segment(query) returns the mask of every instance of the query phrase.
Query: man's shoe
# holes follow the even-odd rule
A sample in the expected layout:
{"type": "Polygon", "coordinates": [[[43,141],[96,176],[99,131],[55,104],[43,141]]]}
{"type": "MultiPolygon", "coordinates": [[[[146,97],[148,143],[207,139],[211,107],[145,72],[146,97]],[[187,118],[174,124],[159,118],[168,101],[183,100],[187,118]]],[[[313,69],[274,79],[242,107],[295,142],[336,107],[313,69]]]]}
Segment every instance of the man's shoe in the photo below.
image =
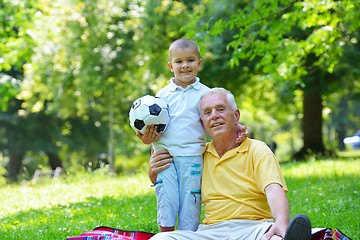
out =
{"type": "Polygon", "coordinates": [[[311,223],[309,219],[306,215],[302,214],[298,214],[291,220],[287,228],[284,240],[310,240],[312,239],[311,230],[311,223]]]}

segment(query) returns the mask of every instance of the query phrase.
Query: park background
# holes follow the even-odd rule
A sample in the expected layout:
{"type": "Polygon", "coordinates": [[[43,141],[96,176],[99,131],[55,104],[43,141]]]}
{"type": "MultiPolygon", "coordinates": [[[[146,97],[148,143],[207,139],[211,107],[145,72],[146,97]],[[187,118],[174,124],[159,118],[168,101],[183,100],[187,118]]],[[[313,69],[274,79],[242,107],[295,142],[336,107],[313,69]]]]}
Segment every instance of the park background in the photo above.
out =
{"type": "MultiPolygon", "coordinates": [[[[270,1],[196,0],[192,1],[148,0],[1,0],[0,8],[0,188],[7,197],[2,202],[1,225],[10,240],[10,234],[17,234],[27,226],[21,226],[25,208],[27,217],[50,207],[45,204],[22,206],[23,192],[35,191],[35,202],[59,185],[72,191],[92,191],[84,185],[83,179],[95,186],[94,178],[105,185],[104,179],[117,182],[113,187],[134,179],[148,186],[145,174],[149,157],[149,148],[138,140],[128,122],[128,113],[133,100],[146,94],[153,95],[167,84],[172,75],[167,66],[169,44],[182,36],[191,38],[199,44],[203,62],[199,77],[208,87],[223,87],[233,91],[241,112],[240,122],[248,127],[250,134],[272,146],[276,143],[275,153],[286,171],[294,166],[306,169],[341,192],[327,197],[337,199],[337,204],[351,204],[344,209],[333,207],[334,201],[323,206],[340,219],[342,214],[347,214],[347,218],[333,222],[332,227],[349,229],[353,236],[359,228],[359,152],[343,142],[344,137],[353,136],[360,128],[360,11],[360,2],[352,0],[336,1],[270,1]],[[46,173],[58,167],[62,169],[61,179],[52,181],[45,176],[46,181],[31,182],[37,168],[46,173]],[[82,187],[69,189],[77,180],[82,187]],[[7,209],[15,203],[15,208],[7,209]],[[313,168],[321,169],[318,173],[313,168]]],[[[66,204],[54,199],[48,200],[68,212],[67,206],[75,206],[77,201],[92,205],[95,196],[84,193],[85,199],[73,193],[66,204]]],[[[151,205],[151,227],[145,227],[139,223],[130,225],[129,229],[155,231],[153,195],[149,192],[151,205]]],[[[121,194],[110,198],[104,192],[101,199],[121,205],[121,194]]],[[[99,223],[86,221],[87,215],[82,221],[80,230],[89,230],[99,223]]],[[[300,183],[292,187],[314,192],[313,185],[300,183]]],[[[136,202],[143,196],[135,191],[125,199],[136,202]]],[[[321,197],[326,187],[315,184],[321,197]]],[[[289,170],[287,181],[297,174],[289,170]]],[[[57,224],[46,224],[51,230],[57,224]]],[[[73,219],[68,224],[74,224],[74,213],[70,213],[73,219]]],[[[61,234],[79,234],[73,231],[61,234]]],[[[40,234],[48,232],[41,228],[40,234]]],[[[41,215],[38,219],[47,219],[41,215]]]]}

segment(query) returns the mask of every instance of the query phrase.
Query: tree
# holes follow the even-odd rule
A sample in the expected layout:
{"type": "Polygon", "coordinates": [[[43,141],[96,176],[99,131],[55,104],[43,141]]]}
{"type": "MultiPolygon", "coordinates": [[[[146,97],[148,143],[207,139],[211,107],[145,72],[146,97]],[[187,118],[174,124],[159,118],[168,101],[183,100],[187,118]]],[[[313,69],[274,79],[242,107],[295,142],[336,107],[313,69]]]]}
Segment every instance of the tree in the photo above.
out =
{"type": "MultiPolygon", "coordinates": [[[[128,111],[129,105],[124,103],[128,102],[127,96],[134,88],[135,83],[128,81],[134,77],[131,71],[139,66],[137,58],[135,43],[135,31],[137,24],[137,14],[142,11],[136,1],[125,1],[119,4],[109,0],[87,1],[50,1],[44,0],[39,2],[39,8],[37,12],[36,27],[33,31],[37,39],[36,53],[33,57],[30,64],[26,65],[26,75],[21,96],[26,102],[30,111],[35,112],[42,110],[45,102],[47,102],[49,111],[56,112],[63,119],[79,117],[85,120],[90,118],[89,113],[96,111],[102,113],[99,122],[102,128],[113,129],[112,121],[108,119],[113,108],[117,117],[128,111]]],[[[113,139],[109,139],[109,145],[113,146],[113,139]]],[[[120,121],[125,122],[123,116],[120,121]]],[[[110,156],[114,155],[111,150],[110,156]]]]}
{"type": "Polygon", "coordinates": [[[56,1],[42,0],[39,4],[36,21],[36,28],[32,29],[36,40],[36,52],[33,56],[30,63],[25,65],[26,75],[20,96],[25,100],[29,112],[37,112],[43,109],[44,103],[48,102],[48,111],[56,112],[59,117],[65,120],[69,118],[77,118],[88,119],[91,112],[98,117],[98,125],[110,135],[114,134],[114,145],[109,141],[109,149],[114,149],[119,154],[130,155],[142,148],[128,140],[136,140],[135,135],[128,124],[128,112],[133,101],[144,94],[152,94],[167,82],[171,73],[167,68],[167,49],[172,40],[181,36],[179,30],[183,22],[182,13],[186,12],[187,6],[179,1],[163,1],[159,0],[145,1],[131,0],[120,2],[110,0],[66,1],[56,1]]]}
{"type": "Polygon", "coordinates": [[[0,43],[0,50],[1,54],[0,59],[0,107],[1,111],[6,111],[7,107],[7,102],[18,94],[20,90],[19,85],[19,81],[21,81],[23,76],[23,64],[29,60],[33,52],[32,50],[33,42],[29,30],[31,28],[32,20],[35,11],[34,2],[30,0],[25,2],[15,1],[0,1],[0,21],[1,25],[0,30],[0,36],[2,40],[0,43]]]}
{"type": "Polygon", "coordinates": [[[0,35],[2,41],[0,41],[0,51],[2,54],[0,58],[0,126],[1,141],[0,143],[2,151],[8,150],[9,159],[8,168],[8,175],[11,180],[16,180],[21,166],[22,159],[25,153],[24,144],[24,136],[21,131],[25,125],[23,119],[19,117],[18,112],[21,108],[21,103],[16,99],[16,95],[20,92],[20,86],[23,76],[23,64],[30,59],[32,52],[32,46],[33,42],[29,32],[32,22],[32,17],[35,11],[34,2],[30,0],[25,2],[17,1],[0,1],[0,22],[1,20],[0,35]]]}
{"type": "MultiPolygon", "coordinates": [[[[46,112],[47,108],[46,102],[44,102],[44,108],[40,110],[39,105],[34,107],[39,110],[27,113],[25,108],[27,104],[21,99],[19,99],[24,76],[24,64],[31,64],[31,58],[34,52],[36,41],[39,40],[34,31],[34,19],[40,16],[38,10],[39,1],[5,1],[0,3],[0,12],[2,25],[0,32],[2,39],[0,43],[0,48],[3,54],[0,59],[0,98],[0,149],[9,160],[7,164],[7,177],[12,181],[16,181],[22,166],[22,162],[23,158],[28,151],[39,153],[43,152],[48,158],[48,163],[52,169],[64,166],[59,154],[60,146],[64,143],[73,142],[82,137],[87,139],[83,142],[89,146],[95,145],[93,139],[102,140],[102,135],[95,131],[96,137],[90,138],[86,131],[75,135],[63,135],[62,131],[67,129],[64,121],[58,118],[56,112],[46,112]]],[[[74,130],[87,125],[84,121],[78,121],[74,126],[74,130]]],[[[92,128],[87,126],[87,129],[95,130],[92,128]]],[[[94,114],[90,113],[90,119],[94,114]]],[[[68,121],[75,121],[71,119],[68,121]]]]}
{"type": "MultiPolygon", "coordinates": [[[[323,97],[339,87],[348,87],[353,85],[358,79],[359,62],[353,63],[350,58],[344,58],[344,51],[358,44],[358,35],[360,23],[352,19],[359,19],[359,2],[350,0],[344,1],[291,1],[260,1],[244,2],[245,6],[236,10],[229,18],[222,18],[214,20],[212,25],[208,24],[202,25],[202,32],[215,36],[220,35],[227,31],[235,32],[231,41],[226,44],[232,55],[228,62],[234,67],[240,66],[240,60],[255,61],[256,65],[254,70],[283,92],[282,96],[290,96],[285,92],[294,92],[297,88],[303,92],[303,108],[302,112],[303,128],[303,147],[300,152],[299,158],[308,152],[325,153],[322,137],[322,123],[323,97]],[[348,71],[347,76],[357,76],[357,77],[344,77],[341,73],[345,67],[348,71]]],[[[203,13],[200,8],[197,21],[203,13]]],[[[357,49],[352,57],[359,53],[357,49]]]]}

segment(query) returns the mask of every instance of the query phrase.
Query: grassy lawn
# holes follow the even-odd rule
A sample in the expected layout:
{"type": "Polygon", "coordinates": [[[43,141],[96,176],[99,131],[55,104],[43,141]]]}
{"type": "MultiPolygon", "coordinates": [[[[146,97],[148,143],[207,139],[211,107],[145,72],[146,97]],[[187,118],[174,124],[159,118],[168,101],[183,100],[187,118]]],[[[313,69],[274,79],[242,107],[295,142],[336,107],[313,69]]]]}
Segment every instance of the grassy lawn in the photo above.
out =
{"type": "MultiPolygon", "coordinates": [[[[70,236],[77,236],[81,233],[102,225],[127,230],[139,230],[157,233],[156,214],[156,202],[153,190],[150,186],[150,182],[144,173],[125,177],[109,177],[103,170],[92,173],[83,173],[57,180],[51,180],[44,177],[36,185],[28,184],[12,185],[0,188],[0,239],[60,239],[64,240],[70,236]]],[[[360,239],[360,203],[359,199],[360,183],[360,158],[341,158],[343,159],[312,161],[305,163],[293,163],[281,164],[289,190],[288,196],[290,203],[292,216],[298,213],[304,213],[308,215],[312,222],[313,227],[323,227],[338,228],[353,239],[360,239]]]]}

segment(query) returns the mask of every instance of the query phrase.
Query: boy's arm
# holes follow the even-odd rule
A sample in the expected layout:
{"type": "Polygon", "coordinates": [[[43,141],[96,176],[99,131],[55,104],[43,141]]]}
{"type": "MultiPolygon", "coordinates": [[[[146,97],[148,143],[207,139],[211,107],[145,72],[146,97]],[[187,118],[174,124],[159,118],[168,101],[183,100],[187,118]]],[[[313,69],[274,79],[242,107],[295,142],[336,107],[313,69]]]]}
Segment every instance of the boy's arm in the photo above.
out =
{"type": "Polygon", "coordinates": [[[161,136],[162,132],[161,130],[158,134],[157,131],[157,126],[151,125],[152,126],[147,126],[145,131],[144,134],[141,134],[139,130],[136,135],[142,142],[146,144],[150,144],[157,140],[160,136],[161,136]]]}
{"type": "Polygon", "coordinates": [[[236,143],[239,144],[242,142],[248,137],[249,133],[247,127],[243,125],[239,124],[237,125],[238,135],[238,136],[236,140],[236,143]]]}

